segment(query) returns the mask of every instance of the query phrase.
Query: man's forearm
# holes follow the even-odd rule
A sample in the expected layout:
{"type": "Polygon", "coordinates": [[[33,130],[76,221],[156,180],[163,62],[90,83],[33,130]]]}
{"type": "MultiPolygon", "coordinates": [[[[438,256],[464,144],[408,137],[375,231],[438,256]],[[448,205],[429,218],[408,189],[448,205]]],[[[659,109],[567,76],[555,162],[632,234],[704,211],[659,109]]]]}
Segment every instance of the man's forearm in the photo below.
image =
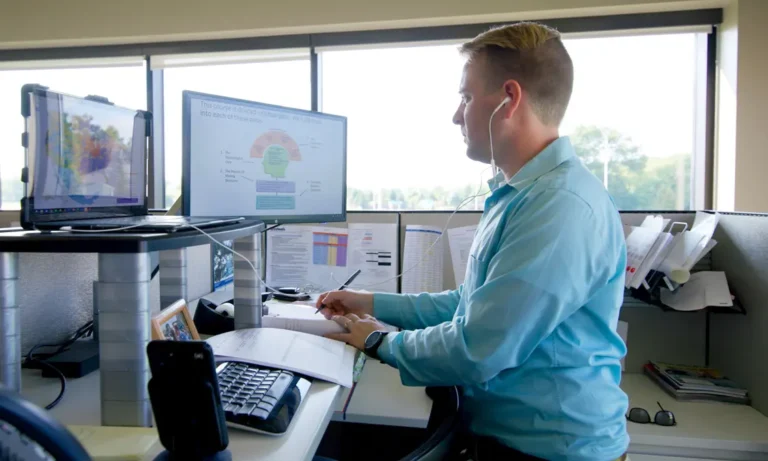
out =
{"type": "Polygon", "coordinates": [[[374,295],[374,317],[393,325],[407,330],[420,329],[439,324],[452,319],[458,305],[461,294],[461,289],[435,294],[422,293],[417,295],[411,294],[390,294],[378,293],[374,295]]]}

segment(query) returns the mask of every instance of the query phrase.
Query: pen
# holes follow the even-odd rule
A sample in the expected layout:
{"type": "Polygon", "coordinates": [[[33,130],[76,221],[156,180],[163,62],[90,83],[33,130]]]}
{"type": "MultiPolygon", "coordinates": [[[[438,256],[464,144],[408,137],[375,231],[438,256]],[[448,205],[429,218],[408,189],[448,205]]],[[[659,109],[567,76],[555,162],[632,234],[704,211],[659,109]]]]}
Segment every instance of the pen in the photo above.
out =
{"type": "MultiPolygon", "coordinates": [[[[351,284],[357,276],[361,273],[361,269],[358,269],[357,271],[352,274],[346,282],[339,287],[337,291],[339,291],[343,290],[351,284]]],[[[316,310],[315,314],[316,314],[326,307],[324,303],[320,305],[320,307],[316,310]]]]}

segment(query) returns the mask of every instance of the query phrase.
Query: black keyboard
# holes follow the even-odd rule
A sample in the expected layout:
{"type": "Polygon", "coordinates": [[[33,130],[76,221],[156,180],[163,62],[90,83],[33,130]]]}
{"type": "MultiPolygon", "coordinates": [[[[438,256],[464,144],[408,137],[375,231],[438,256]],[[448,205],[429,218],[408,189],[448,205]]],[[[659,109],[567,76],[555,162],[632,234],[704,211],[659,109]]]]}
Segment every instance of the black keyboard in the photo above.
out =
{"type": "Polygon", "coordinates": [[[281,435],[286,431],[301,402],[305,397],[310,385],[308,380],[289,371],[270,368],[239,362],[223,362],[216,365],[221,396],[221,400],[228,426],[274,435],[281,435]]]}

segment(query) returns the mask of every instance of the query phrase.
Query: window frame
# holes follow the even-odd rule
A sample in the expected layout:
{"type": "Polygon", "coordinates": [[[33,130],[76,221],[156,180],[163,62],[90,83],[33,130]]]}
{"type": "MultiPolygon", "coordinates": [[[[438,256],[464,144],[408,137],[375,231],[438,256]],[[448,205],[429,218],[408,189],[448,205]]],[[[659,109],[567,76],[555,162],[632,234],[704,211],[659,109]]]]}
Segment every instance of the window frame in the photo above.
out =
{"type": "MultiPolygon", "coordinates": [[[[321,64],[316,48],[355,46],[376,46],[407,43],[421,44],[470,38],[492,27],[515,22],[504,21],[497,23],[469,24],[391,29],[205,40],[92,46],[0,50],[0,70],[5,61],[38,61],[97,58],[117,58],[129,56],[144,56],[146,60],[147,107],[153,114],[153,128],[148,153],[148,202],[151,209],[166,209],[173,204],[165,204],[163,96],[163,69],[153,70],[150,65],[151,55],[164,55],[290,49],[309,48],[310,66],[311,109],[316,111],[321,105],[321,64]]],[[[704,110],[697,111],[695,121],[697,139],[695,143],[692,181],[693,185],[692,197],[694,209],[711,209],[713,192],[716,56],[717,37],[715,28],[723,22],[723,8],[708,9],[547,19],[534,20],[555,28],[564,34],[620,34],[640,31],[655,32],[704,26],[711,27],[705,43],[700,44],[698,56],[706,60],[706,72],[697,79],[697,103],[703,99],[704,110]],[[704,149],[703,163],[697,155],[696,150],[704,149]]]]}

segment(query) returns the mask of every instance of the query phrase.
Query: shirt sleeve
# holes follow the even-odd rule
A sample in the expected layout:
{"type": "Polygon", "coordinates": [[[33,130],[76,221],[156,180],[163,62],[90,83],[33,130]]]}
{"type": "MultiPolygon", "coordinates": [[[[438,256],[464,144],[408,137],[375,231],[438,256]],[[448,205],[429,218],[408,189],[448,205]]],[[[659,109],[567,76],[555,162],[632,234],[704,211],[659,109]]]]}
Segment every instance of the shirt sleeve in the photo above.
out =
{"type": "Polygon", "coordinates": [[[421,329],[451,320],[456,312],[461,295],[462,287],[457,288],[459,289],[435,294],[424,293],[418,294],[394,294],[378,293],[374,294],[374,317],[392,325],[408,330],[421,329]]]}
{"type": "Polygon", "coordinates": [[[379,356],[385,362],[399,369],[402,382],[407,385],[468,385],[487,382],[503,370],[520,366],[542,341],[550,335],[559,324],[585,304],[594,292],[614,277],[616,266],[605,259],[618,263],[619,254],[610,256],[604,240],[607,236],[606,224],[595,217],[591,207],[581,198],[568,191],[553,188],[528,198],[517,211],[508,215],[495,253],[486,261],[471,261],[485,272],[485,282],[468,296],[465,314],[443,323],[418,330],[390,333],[379,348],[379,356]]]}

